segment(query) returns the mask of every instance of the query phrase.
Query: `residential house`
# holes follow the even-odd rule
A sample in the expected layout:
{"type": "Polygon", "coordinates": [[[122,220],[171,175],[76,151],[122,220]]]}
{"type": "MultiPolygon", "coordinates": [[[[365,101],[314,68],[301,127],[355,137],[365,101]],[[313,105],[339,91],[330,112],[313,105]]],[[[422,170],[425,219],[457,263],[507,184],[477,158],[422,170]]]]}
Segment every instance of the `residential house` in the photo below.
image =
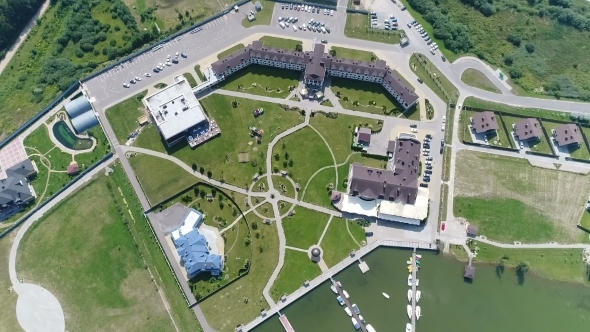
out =
{"type": "Polygon", "coordinates": [[[517,138],[522,141],[533,140],[540,140],[543,135],[543,131],[540,122],[535,118],[527,118],[517,122],[513,125],[514,133],[517,138]]]}
{"type": "Polygon", "coordinates": [[[474,131],[478,134],[489,134],[495,132],[499,129],[495,113],[491,111],[486,111],[482,112],[477,112],[471,119],[471,124],[474,131]]]}
{"type": "Polygon", "coordinates": [[[583,138],[580,130],[578,125],[570,123],[571,124],[565,124],[556,128],[552,132],[554,139],[558,146],[562,147],[563,146],[573,146],[571,145],[579,146],[582,141],[583,143],[583,138]]]}
{"type": "Polygon", "coordinates": [[[6,172],[7,178],[0,180],[0,221],[4,220],[18,212],[22,211],[27,204],[31,202],[36,198],[36,194],[32,186],[30,185],[29,180],[36,175],[38,171],[35,165],[31,160],[27,159],[5,170],[6,172]]]}

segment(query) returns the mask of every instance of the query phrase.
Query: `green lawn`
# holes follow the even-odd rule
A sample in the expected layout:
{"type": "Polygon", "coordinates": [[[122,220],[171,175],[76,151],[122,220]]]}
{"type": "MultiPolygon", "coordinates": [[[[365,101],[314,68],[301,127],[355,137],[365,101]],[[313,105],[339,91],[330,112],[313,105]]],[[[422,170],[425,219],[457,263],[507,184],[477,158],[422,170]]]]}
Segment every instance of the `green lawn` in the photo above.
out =
{"type": "Polygon", "coordinates": [[[286,49],[294,51],[296,50],[297,45],[302,45],[302,41],[298,40],[282,38],[270,36],[263,36],[263,37],[259,39],[262,43],[263,41],[264,46],[268,47],[286,49]]]}
{"type": "Polygon", "coordinates": [[[286,197],[295,198],[295,193],[296,189],[294,188],[292,183],[288,179],[281,176],[274,176],[273,179],[273,184],[275,189],[279,191],[282,195],[286,197]]]}
{"type": "Polygon", "coordinates": [[[496,247],[482,243],[477,243],[479,250],[475,261],[484,263],[497,264],[502,257],[509,257],[503,261],[506,267],[515,267],[522,262],[527,262],[531,272],[540,276],[554,280],[566,282],[575,282],[587,284],[588,280],[586,274],[585,266],[582,262],[582,249],[505,249],[496,247]]]}
{"type": "Polygon", "coordinates": [[[173,196],[197,182],[197,178],[188,173],[179,166],[170,161],[150,155],[137,154],[128,159],[136,175],[140,182],[144,192],[148,198],[152,207],[167,199],[173,196]]]}
{"type": "Polygon", "coordinates": [[[268,218],[273,218],[275,217],[272,205],[268,202],[263,204],[256,209],[260,215],[261,215],[268,218]]]}
{"type": "Polygon", "coordinates": [[[587,212],[589,211],[585,209],[582,215],[580,222],[581,226],[585,228],[590,230],[590,212],[587,212]]]}
{"type": "Polygon", "coordinates": [[[366,62],[375,62],[378,58],[374,53],[366,51],[353,49],[334,46],[330,46],[330,53],[334,55],[332,56],[348,59],[366,62]]]}
{"type": "Polygon", "coordinates": [[[314,204],[330,208],[333,208],[331,201],[330,192],[331,194],[330,185],[335,189],[337,185],[335,177],[336,173],[334,167],[330,167],[323,170],[315,175],[304,190],[300,191],[305,194],[300,198],[304,201],[314,204]]]}
{"type": "Polygon", "coordinates": [[[160,152],[166,152],[165,143],[162,138],[157,128],[154,124],[150,123],[142,128],[141,132],[133,143],[134,146],[140,147],[160,152]]]}
{"type": "MultiPolygon", "coordinates": [[[[590,154],[586,145],[585,142],[581,142],[580,147],[572,147],[568,148],[569,155],[574,158],[587,160],[590,159],[590,154]]],[[[562,123],[553,122],[546,120],[542,121],[542,125],[546,131],[550,138],[552,135],[552,129],[556,129],[562,125],[562,123]]]]}
{"type": "MultiPolygon", "coordinates": [[[[447,212],[448,192],[448,184],[443,183],[442,185],[441,183],[440,198],[439,213],[439,217],[438,219],[440,224],[440,221],[443,221],[447,220],[447,212]]],[[[440,229],[440,225],[439,225],[438,229],[440,229]]]]}
{"type": "Polygon", "coordinates": [[[320,102],[320,105],[328,107],[333,107],[333,106],[332,102],[328,99],[325,99],[320,102]]]}
{"type": "Polygon", "coordinates": [[[191,73],[184,73],[183,75],[186,79],[190,86],[193,87],[197,86],[197,83],[195,79],[191,73]]]}
{"type": "Polygon", "coordinates": [[[286,239],[286,245],[306,250],[313,245],[317,244],[324,229],[328,221],[329,217],[328,215],[298,206],[294,209],[295,215],[289,218],[284,218],[282,221],[286,239]]]}
{"type": "Polygon", "coordinates": [[[123,200],[118,199],[117,182],[112,178],[103,176],[92,182],[72,196],[61,202],[32,227],[25,235],[19,251],[17,269],[20,277],[44,287],[58,297],[66,315],[66,325],[69,330],[99,330],[107,326],[116,326],[119,331],[160,331],[174,329],[171,321],[142,258],[128,229],[128,223],[145,222],[142,215],[138,221],[134,219],[137,215],[129,214],[128,207],[123,200]],[[72,250],[78,254],[72,256],[72,250]]]}
{"type": "Polygon", "coordinates": [[[464,106],[488,110],[501,111],[529,117],[534,117],[542,119],[554,120],[569,121],[570,119],[570,114],[568,113],[549,110],[517,107],[505,104],[497,103],[479,99],[470,96],[465,99],[463,107],[464,106]]]}
{"type": "Polygon", "coordinates": [[[225,181],[243,188],[250,187],[253,175],[260,170],[265,171],[264,166],[268,144],[277,134],[303,121],[303,117],[296,111],[286,111],[275,104],[214,94],[200,101],[203,107],[209,116],[216,120],[221,130],[221,135],[193,149],[183,143],[166,151],[156,130],[141,133],[136,142],[137,146],[148,148],[155,148],[168,153],[189,165],[196,164],[199,172],[206,174],[210,171],[212,178],[225,181]],[[256,143],[256,139],[250,136],[250,127],[255,127],[264,131],[264,135],[261,144],[256,143]],[[250,162],[238,163],[238,153],[248,153],[250,162]],[[255,119],[251,111],[258,108],[264,108],[264,114],[255,119]],[[231,104],[234,100],[238,102],[237,108],[233,108],[231,104]]]}
{"type": "MultiPolygon", "coordinates": [[[[16,292],[12,291],[12,292],[5,291],[0,293],[0,301],[4,306],[5,308],[9,308],[12,310],[6,310],[0,317],[0,327],[7,331],[18,331],[22,330],[16,316],[16,310],[12,309],[16,307],[18,296],[16,292]]],[[[8,265],[10,249],[13,242],[10,236],[8,236],[0,240],[0,263],[4,268],[0,269],[0,287],[6,290],[13,286],[10,280],[8,265]]]]}
{"type": "Polygon", "coordinates": [[[218,59],[222,59],[246,47],[242,44],[241,43],[233,46],[219,53],[218,53],[217,57],[218,59]]]}
{"type": "Polygon", "coordinates": [[[334,164],[332,157],[327,146],[312,128],[305,127],[282,139],[274,146],[272,162],[273,166],[273,172],[277,171],[287,170],[295,183],[299,183],[302,189],[313,174],[322,167],[334,164]],[[275,157],[277,154],[280,156],[278,161],[275,157]]]}
{"type": "Polygon", "coordinates": [[[252,191],[255,192],[265,192],[269,190],[268,185],[267,177],[265,176],[261,176],[254,184],[252,188],[252,191]]]}
{"type": "Polygon", "coordinates": [[[277,68],[258,65],[250,65],[229,76],[226,80],[218,84],[220,88],[227,90],[240,92],[277,98],[286,98],[290,92],[290,87],[297,87],[301,73],[294,70],[288,70],[277,68]]]}
{"type": "MultiPolygon", "coordinates": [[[[217,188],[202,183],[193,187],[192,190],[187,192],[180,197],[174,197],[173,202],[179,201],[205,214],[204,222],[208,225],[215,227],[221,230],[230,224],[240,216],[240,212],[237,205],[243,200],[243,195],[232,192],[228,195],[223,191],[217,188]],[[231,201],[233,200],[237,203],[235,204],[231,201]]],[[[166,205],[171,206],[172,202],[166,205]]]]}
{"type": "Polygon", "coordinates": [[[343,108],[359,111],[377,114],[397,115],[405,110],[401,107],[397,102],[382,86],[376,83],[367,82],[359,84],[353,80],[341,78],[332,77],[330,89],[339,97],[339,101],[343,108]]]}
{"type": "Polygon", "coordinates": [[[444,147],[443,158],[443,173],[442,180],[444,181],[448,181],[450,176],[451,168],[452,148],[452,147],[447,145],[444,147]]]}
{"type": "Polygon", "coordinates": [[[194,68],[195,71],[201,82],[205,82],[206,79],[204,75],[201,70],[200,65],[196,65],[194,68]]]}
{"type": "Polygon", "coordinates": [[[310,125],[320,132],[330,146],[338,164],[344,162],[349,155],[354,152],[351,148],[353,133],[356,127],[367,127],[374,131],[379,131],[382,127],[381,121],[371,119],[355,117],[355,116],[340,114],[335,118],[330,118],[318,113],[310,119],[310,125]]]}
{"type": "Polygon", "coordinates": [[[147,94],[147,90],[146,90],[116,105],[111,107],[105,111],[108,120],[112,127],[118,141],[122,143],[126,142],[129,135],[139,127],[139,123],[137,119],[141,116],[145,114],[145,107],[142,102],[142,100],[147,94]]]}
{"type": "MultiPolygon", "coordinates": [[[[262,10],[256,13],[256,19],[251,22],[245,17],[242,21],[242,26],[248,28],[257,25],[270,25],[272,19],[274,8],[274,1],[268,0],[259,0],[262,6],[262,10]]],[[[238,15],[246,15],[247,13],[238,13],[238,15]]],[[[253,4],[256,1],[252,0],[253,4]]],[[[246,8],[248,7],[243,7],[246,8]]]]}
{"type": "Polygon", "coordinates": [[[443,101],[447,102],[456,103],[459,93],[457,89],[432,63],[425,55],[414,53],[410,59],[410,66],[417,76],[423,80],[425,84],[439,96],[443,101]]]}
{"type": "Polygon", "coordinates": [[[392,44],[399,44],[400,40],[403,35],[403,30],[393,31],[388,31],[377,29],[371,29],[369,23],[368,14],[352,13],[347,13],[346,23],[344,31],[346,36],[350,38],[362,39],[377,42],[392,44]]]}
{"type": "Polygon", "coordinates": [[[355,242],[356,238],[365,238],[365,230],[354,221],[348,221],[341,218],[333,218],[320,245],[323,250],[323,259],[330,268],[349,256],[351,250],[359,250],[359,245],[355,242]],[[349,229],[351,233],[356,235],[354,239],[349,232],[349,229]]]}
{"type": "Polygon", "coordinates": [[[278,232],[274,223],[270,225],[263,224],[261,220],[256,218],[252,215],[247,215],[252,226],[255,222],[257,227],[252,238],[252,262],[249,273],[205,300],[199,304],[209,324],[219,332],[234,332],[235,326],[249,322],[259,315],[262,309],[269,309],[268,305],[262,294],[263,289],[275,268],[278,262],[279,248],[278,232]]]}
{"type": "Polygon", "coordinates": [[[271,296],[277,301],[285,294],[290,294],[300,288],[306,280],[311,280],[320,275],[321,274],[321,270],[317,264],[313,262],[308,258],[307,253],[287,249],[285,253],[285,259],[284,264],[276,280],[271,289],[271,296]]]}
{"type": "MultiPolygon", "coordinates": [[[[468,142],[473,142],[469,127],[471,119],[471,118],[476,112],[464,110],[459,111],[461,112],[459,120],[458,137],[461,141],[468,142]]],[[[449,121],[450,124],[453,121],[449,121]]]]}
{"type": "MultiPolygon", "coordinates": [[[[549,141],[548,143],[543,135],[539,141],[532,141],[528,142],[528,146],[530,147],[531,151],[543,153],[548,154],[552,154],[552,150],[549,141]]],[[[520,117],[515,117],[506,115],[502,115],[507,128],[511,132],[508,134],[512,135],[513,129],[513,125],[519,121],[524,119],[520,117]]],[[[543,121],[541,126],[545,126],[545,122],[543,121]]]]}
{"type": "Polygon", "coordinates": [[[495,135],[488,135],[488,139],[490,146],[498,146],[510,148],[514,148],[514,142],[510,135],[510,133],[506,131],[503,125],[502,120],[498,114],[496,114],[496,118],[498,123],[499,129],[497,130],[495,135]]]}
{"type": "Polygon", "coordinates": [[[474,87],[487,91],[497,93],[502,92],[497,88],[495,84],[488,79],[483,73],[477,70],[472,68],[468,68],[468,69],[464,71],[461,77],[461,80],[468,85],[474,87]]]}

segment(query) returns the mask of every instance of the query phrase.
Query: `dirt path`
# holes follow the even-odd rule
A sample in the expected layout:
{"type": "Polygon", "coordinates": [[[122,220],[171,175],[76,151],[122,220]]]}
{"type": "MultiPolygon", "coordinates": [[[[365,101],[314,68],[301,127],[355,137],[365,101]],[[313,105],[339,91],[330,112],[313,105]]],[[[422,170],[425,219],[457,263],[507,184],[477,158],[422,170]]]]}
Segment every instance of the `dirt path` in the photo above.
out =
{"type": "Polygon", "coordinates": [[[7,52],[5,57],[0,63],[0,75],[8,64],[14,55],[28,35],[33,27],[35,26],[37,19],[41,17],[46,11],[49,8],[50,0],[46,0],[40,8],[38,12],[33,16],[29,22],[25,27],[15,42],[12,46],[7,52]]]}

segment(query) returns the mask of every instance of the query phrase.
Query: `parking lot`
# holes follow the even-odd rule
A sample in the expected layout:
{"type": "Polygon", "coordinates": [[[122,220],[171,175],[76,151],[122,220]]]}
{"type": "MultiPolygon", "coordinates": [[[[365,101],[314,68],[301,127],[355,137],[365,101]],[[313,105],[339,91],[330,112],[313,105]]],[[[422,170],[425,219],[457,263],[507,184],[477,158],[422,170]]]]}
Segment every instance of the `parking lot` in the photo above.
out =
{"type": "Polygon", "coordinates": [[[319,8],[319,12],[313,13],[309,13],[302,10],[297,10],[295,5],[291,10],[289,5],[278,3],[276,3],[271,24],[271,27],[276,28],[285,32],[289,31],[295,35],[303,33],[308,38],[316,38],[329,40],[329,36],[334,34],[343,35],[346,21],[346,14],[345,10],[334,10],[332,14],[324,14],[324,9],[319,8]],[[325,24],[323,25],[331,31],[324,33],[320,30],[316,29],[316,33],[308,29],[307,28],[311,19],[325,24]],[[293,24],[289,22],[289,26],[283,29],[279,24],[279,18],[289,18],[291,17],[299,19],[295,24],[297,31],[293,31],[293,24]],[[304,31],[303,27],[304,23],[306,27],[304,31]]]}

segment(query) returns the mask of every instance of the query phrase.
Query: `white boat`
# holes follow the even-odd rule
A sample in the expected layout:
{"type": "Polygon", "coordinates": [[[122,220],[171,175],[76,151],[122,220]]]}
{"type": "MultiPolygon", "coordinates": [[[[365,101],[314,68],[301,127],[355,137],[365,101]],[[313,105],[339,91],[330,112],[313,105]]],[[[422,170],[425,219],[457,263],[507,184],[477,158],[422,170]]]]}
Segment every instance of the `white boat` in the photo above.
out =
{"type": "Polygon", "coordinates": [[[344,308],[344,309],[347,315],[351,317],[352,317],[352,313],[350,309],[347,307],[344,308]]]}
{"type": "Polygon", "coordinates": [[[411,287],[413,283],[412,278],[412,274],[409,274],[407,281],[408,286],[411,287]]]}
{"type": "Polygon", "coordinates": [[[419,301],[421,297],[421,291],[419,290],[417,290],[416,295],[416,302],[420,302],[419,301]]]}
{"type": "Polygon", "coordinates": [[[408,289],[407,294],[407,298],[410,303],[412,300],[412,289],[408,289]]]}
{"type": "Polygon", "coordinates": [[[355,313],[358,315],[360,314],[360,310],[356,304],[352,304],[352,307],[355,313]]]}
{"type": "Polygon", "coordinates": [[[406,326],[406,332],[412,332],[412,327],[410,323],[407,323],[406,326]]]}
{"type": "Polygon", "coordinates": [[[407,313],[410,320],[411,320],[413,315],[413,311],[411,305],[407,305],[407,313]]]}
{"type": "Polygon", "coordinates": [[[330,288],[335,294],[338,294],[338,292],[335,286],[333,285],[331,285],[330,288]]]}
{"type": "Polygon", "coordinates": [[[411,259],[410,261],[409,259],[406,263],[406,264],[411,265],[412,263],[411,259]]]}
{"type": "Polygon", "coordinates": [[[390,297],[388,294],[383,292],[382,294],[385,298],[389,299],[390,297]]]}
{"type": "Polygon", "coordinates": [[[336,285],[341,288],[342,286],[342,284],[338,281],[336,281],[336,285]]]}
{"type": "Polygon", "coordinates": [[[421,310],[420,306],[416,306],[416,319],[418,320],[421,316],[421,310]]]}
{"type": "Polygon", "coordinates": [[[356,330],[359,330],[360,328],[360,326],[356,319],[353,316],[352,321],[353,325],[356,330]]]}
{"type": "Polygon", "coordinates": [[[337,299],[340,305],[343,306],[345,303],[341,296],[338,296],[337,299]]]}
{"type": "Polygon", "coordinates": [[[358,315],[358,317],[361,322],[361,323],[365,323],[365,320],[362,315],[358,315]]]}
{"type": "Polygon", "coordinates": [[[366,325],[366,328],[368,332],[376,332],[376,330],[371,326],[373,325],[370,324],[366,325]]]}
{"type": "Polygon", "coordinates": [[[419,279],[416,279],[415,282],[416,286],[419,286],[419,279]]]}
{"type": "Polygon", "coordinates": [[[343,290],[343,293],[346,299],[350,298],[349,297],[349,295],[346,290],[343,290]]]}
{"type": "Polygon", "coordinates": [[[421,259],[422,257],[422,255],[418,254],[416,254],[417,259],[421,259]]]}

